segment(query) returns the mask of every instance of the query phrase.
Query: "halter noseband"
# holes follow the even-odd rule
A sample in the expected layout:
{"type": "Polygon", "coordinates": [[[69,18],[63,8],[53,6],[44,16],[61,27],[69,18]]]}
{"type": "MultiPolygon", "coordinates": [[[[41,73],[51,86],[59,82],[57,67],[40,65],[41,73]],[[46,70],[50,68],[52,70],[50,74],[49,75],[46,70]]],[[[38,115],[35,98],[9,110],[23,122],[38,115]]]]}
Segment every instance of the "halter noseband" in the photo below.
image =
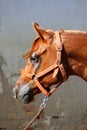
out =
{"type": "Polygon", "coordinates": [[[55,45],[57,51],[57,55],[56,62],[54,64],[40,72],[36,74],[35,75],[35,71],[33,74],[29,74],[31,73],[25,71],[24,69],[22,72],[23,74],[32,80],[33,80],[36,85],[42,93],[46,96],[50,96],[57,88],[62,82],[67,80],[67,77],[66,72],[62,63],[61,62],[61,52],[63,48],[63,44],[61,40],[61,30],[57,32],[56,33],[56,37],[57,39],[55,45]],[[59,84],[53,88],[48,92],[41,84],[38,79],[43,76],[47,74],[53,70],[54,71],[53,74],[53,79],[58,73],[60,69],[60,73],[61,72],[63,79],[63,81],[59,82],[59,84]]]}

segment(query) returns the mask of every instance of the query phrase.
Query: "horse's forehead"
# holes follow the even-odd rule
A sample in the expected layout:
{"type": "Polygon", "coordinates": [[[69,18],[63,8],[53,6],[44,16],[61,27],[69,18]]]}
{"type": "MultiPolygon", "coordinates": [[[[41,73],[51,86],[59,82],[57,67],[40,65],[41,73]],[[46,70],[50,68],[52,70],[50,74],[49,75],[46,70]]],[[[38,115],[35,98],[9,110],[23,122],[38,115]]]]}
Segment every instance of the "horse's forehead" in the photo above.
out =
{"type": "MultiPolygon", "coordinates": [[[[32,44],[32,46],[28,52],[28,54],[27,52],[24,56],[24,58],[28,58],[31,54],[39,49],[39,47],[46,45],[45,46],[47,45],[47,40],[43,40],[41,37],[37,36],[34,40],[32,44]]],[[[51,30],[48,30],[46,31],[50,33],[53,34],[53,31],[51,30]]]]}
{"type": "Polygon", "coordinates": [[[42,41],[40,37],[36,37],[34,40],[33,44],[32,45],[32,49],[38,46],[39,46],[39,45],[41,42],[42,41]]]}
{"type": "Polygon", "coordinates": [[[40,45],[43,44],[41,39],[42,38],[38,37],[36,39],[35,37],[34,43],[33,41],[32,46],[29,51],[25,54],[22,56],[26,59],[28,59],[32,53],[37,51],[38,50],[40,45]]]}
{"type": "Polygon", "coordinates": [[[38,50],[39,48],[40,47],[46,45],[46,41],[45,41],[41,38],[39,37],[35,39],[33,43],[31,48],[31,52],[34,52],[38,50]]]}

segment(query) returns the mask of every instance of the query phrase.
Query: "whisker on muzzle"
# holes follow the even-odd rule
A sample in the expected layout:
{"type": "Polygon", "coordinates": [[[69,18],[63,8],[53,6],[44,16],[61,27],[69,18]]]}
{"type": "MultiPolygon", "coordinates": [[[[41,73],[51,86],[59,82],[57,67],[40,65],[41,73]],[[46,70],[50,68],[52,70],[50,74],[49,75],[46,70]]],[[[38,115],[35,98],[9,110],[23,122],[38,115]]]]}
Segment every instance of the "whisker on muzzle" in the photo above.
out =
{"type": "Polygon", "coordinates": [[[18,87],[17,85],[14,89],[13,87],[13,97],[18,101],[17,97],[18,99],[18,87]]]}

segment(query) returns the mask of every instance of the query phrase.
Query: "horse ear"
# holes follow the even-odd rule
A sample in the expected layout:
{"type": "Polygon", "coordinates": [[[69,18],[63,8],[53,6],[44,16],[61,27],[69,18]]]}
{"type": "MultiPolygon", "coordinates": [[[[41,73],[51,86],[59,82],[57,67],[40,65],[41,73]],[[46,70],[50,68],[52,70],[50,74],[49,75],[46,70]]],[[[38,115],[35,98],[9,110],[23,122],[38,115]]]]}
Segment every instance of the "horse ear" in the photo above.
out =
{"type": "Polygon", "coordinates": [[[32,23],[32,25],[34,29],[34,30],[36,33],[38,35],[43,39],[45,40],[49,38],[50,37],[50,33],[48,32],[43,28],[36,23],[32,23]]]}

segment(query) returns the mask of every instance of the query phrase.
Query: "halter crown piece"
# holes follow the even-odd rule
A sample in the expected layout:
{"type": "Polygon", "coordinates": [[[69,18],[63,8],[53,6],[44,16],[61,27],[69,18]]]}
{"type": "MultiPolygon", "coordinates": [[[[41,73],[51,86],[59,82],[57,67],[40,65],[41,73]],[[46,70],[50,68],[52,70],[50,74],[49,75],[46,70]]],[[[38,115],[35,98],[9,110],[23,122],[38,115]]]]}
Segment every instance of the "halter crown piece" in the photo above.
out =
{"type": "Polygon", "coordinates": [[[53,77],[54,78],[58,73],[60,69],[61,74],[63,78],[63,81],[66,81],[67,79],[67,77],[66,72],[62,63],[61,62],[61,52],[63,48],[63,44],[61,40],[61,32],[63,31],[59,30],[60,31],[56,32],[56,36],[55,47],[57,51],[57,55],[56,62],[52,65],[40,72],[36,74],[35,75],[35,71],[33,74],[31,74],[27,72],[26,73],[24,69],[22,73],[29,78],[33,80],[36,85],[43,94],[43,95],[47,96],[46,97],[51,95],[57,88],[62,82],[62,81],[57,84],[58,85],[53,88],[48,92],[41,84],[38,79],[43,76],[47,74],[51,71],[54,70],[52,78],[53,77]]]}

